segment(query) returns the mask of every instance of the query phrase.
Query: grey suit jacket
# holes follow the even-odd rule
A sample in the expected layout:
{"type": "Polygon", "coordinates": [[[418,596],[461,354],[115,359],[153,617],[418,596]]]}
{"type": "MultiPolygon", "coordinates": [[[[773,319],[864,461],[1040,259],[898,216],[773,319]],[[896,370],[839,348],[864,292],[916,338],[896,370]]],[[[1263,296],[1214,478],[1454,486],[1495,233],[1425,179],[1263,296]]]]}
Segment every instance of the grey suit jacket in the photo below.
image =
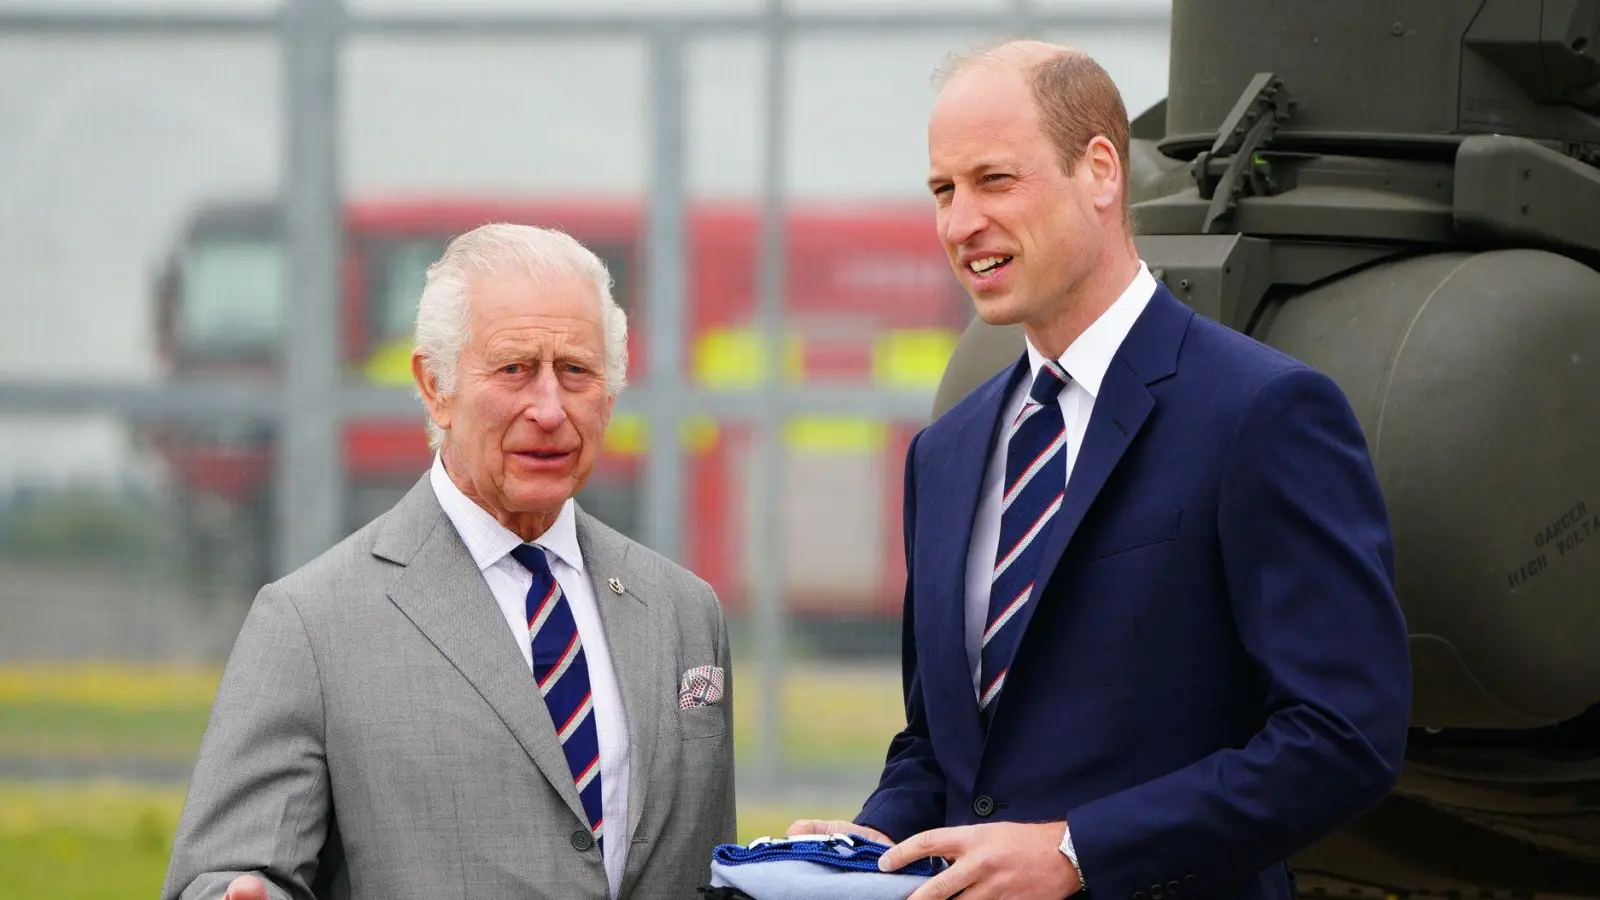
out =
{"type": "MultiPolygon", "coordinates": [[[[587,841],[582,807],[546,708],[489,588],[424,476],[395,507],[300,570],[260,590],[225,668],[181,818],[162,898],[217,898],[241,872],[263,876],[273,897],[606,900],[608,888],[600,850],[587,841]]],[[[735,839],[731,719],[732,677],[724,618],[707,583],[579,510],[577,532],[617,672],[632,739],[627,831],[607,830],[607,840],[630,840],[621,898],[691,900],[708,880],[712,848],[735,839]],[[680,674],[702,664],[724,667],[726,692],[717,705],[679,710],[680,674]],[[607,583],[612,577],[625,587],[620,596],[607,583]]]]}

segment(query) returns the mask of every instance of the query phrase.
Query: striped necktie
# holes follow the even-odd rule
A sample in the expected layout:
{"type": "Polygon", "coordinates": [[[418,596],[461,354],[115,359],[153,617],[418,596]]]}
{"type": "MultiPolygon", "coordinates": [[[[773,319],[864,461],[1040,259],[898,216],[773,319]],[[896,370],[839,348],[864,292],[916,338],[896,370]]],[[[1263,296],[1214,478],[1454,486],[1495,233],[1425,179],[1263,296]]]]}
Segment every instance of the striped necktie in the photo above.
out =
{"type": "Polygon", "coordinates": [[[569,602],[554,577],[542,548],[525,543],[511,550],[511,555],[533,575],[524,604],[532,650],[533,674],[547,706],[596,841],[603,842],[604,831],[598,738],[587,662],[569,602]]]}
{"type": "Polygon", "coordinates": [[[1000,533],[991,585],[987,621],[980,652],[979,709],[984,726],[988,725],[991,706],[1002,689],[1022,631],[1016,617],[1029,601],[1050,526],[1062,502],[1066,481],[1066,434],[1064,420],[1057,397],[1070,378],[1057,361],[1045,361],[1034,380],[1027,401],[1011,426],[1008,441],[1000,533]]]}

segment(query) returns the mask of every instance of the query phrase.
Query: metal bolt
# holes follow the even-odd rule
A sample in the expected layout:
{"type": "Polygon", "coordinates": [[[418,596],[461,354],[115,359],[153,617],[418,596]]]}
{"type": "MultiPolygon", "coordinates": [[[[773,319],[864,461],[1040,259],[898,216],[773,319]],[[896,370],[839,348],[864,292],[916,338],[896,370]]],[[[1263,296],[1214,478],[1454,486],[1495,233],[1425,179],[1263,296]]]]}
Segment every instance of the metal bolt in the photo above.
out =
{"type": "Polygon", "coordinates": [[[1391,34],[1395,36],[1401,36],[1405,35],[1406,27],[1403,22],[1396,21],[1390,27],[1391,34]]]}

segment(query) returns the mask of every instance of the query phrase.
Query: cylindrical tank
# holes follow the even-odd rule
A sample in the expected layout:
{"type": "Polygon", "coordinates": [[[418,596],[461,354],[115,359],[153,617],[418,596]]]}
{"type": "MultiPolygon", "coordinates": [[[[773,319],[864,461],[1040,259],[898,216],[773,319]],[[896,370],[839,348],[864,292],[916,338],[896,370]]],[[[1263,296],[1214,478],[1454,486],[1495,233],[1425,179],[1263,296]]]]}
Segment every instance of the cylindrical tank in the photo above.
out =
{"type": "Polygon", "coordinates": [[[1346,393],[1367,436],[1391,515],[1396,549],[1397,589],[1413,638],[1416,725],[1441,727],[1526,727],[1563,720],[1582,712],[1600,692],[1600,274],[1566,257],[1534,250],[1440,253],[1378,265],[1273,304],[1252,335],[1332,376],[1346,393]]]}

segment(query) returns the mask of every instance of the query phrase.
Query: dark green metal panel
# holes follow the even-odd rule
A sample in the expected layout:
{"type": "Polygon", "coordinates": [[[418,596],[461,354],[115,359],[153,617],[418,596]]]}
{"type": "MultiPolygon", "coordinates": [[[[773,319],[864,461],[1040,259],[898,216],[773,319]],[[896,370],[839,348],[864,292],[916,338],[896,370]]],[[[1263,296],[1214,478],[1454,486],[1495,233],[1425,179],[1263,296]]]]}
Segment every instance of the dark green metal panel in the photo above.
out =
{"type": "Polygon", "coordinates": [[[1398,591],[1412,632],[1423,644],[1415,679],[1414,724],[1427,727],[1518,728],[1552,724],[1579,715],[1600,696],[1600,654],[1580,634],[1600,638],[1600,416],[1592,385],[1600,384],[1600,273],[1566,257],[1539,250],[1503,250],[1484,253],[1444,253],[1377,265],[1281,302],[1254,336],[1330,375],[1345,391],[1367,436],[1391,513],[1398,560],[1398,591]]]}

